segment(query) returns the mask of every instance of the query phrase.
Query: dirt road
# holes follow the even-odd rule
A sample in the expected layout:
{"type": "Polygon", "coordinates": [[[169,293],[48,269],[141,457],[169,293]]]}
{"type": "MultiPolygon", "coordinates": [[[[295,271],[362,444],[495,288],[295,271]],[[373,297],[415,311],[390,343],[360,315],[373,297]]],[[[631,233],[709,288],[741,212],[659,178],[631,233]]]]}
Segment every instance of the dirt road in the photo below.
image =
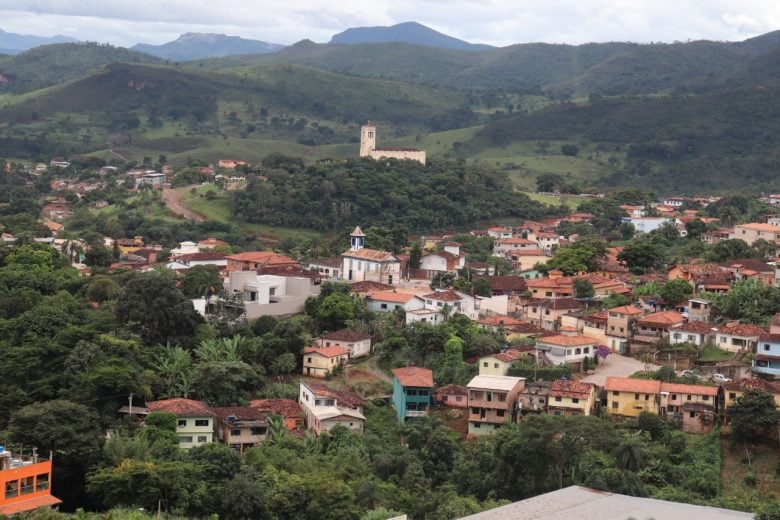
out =
{"type": "Polygon", "coordinates": [[[182,204],[182,200],[187,194],[192,187],[174,188],[165,188],[163,191],[163,198],[169,210],[175,215],[181,215],[185,218],[197,222],[202,222],[206,219],[201,215],[191,210],[182,204]]]}

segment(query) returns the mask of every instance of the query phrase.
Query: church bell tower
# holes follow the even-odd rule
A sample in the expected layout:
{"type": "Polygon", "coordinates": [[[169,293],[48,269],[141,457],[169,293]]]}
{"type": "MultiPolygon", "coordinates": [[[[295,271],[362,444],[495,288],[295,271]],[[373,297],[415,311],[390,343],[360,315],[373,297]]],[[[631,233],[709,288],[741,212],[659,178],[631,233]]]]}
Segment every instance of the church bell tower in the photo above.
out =
{"type": "Polygon", "coordinates": [[[360,157],[368,157],[372,151],[374,151],[376,147],[376,127],[369,121],[361,127],[360,150],[360,157]]]}

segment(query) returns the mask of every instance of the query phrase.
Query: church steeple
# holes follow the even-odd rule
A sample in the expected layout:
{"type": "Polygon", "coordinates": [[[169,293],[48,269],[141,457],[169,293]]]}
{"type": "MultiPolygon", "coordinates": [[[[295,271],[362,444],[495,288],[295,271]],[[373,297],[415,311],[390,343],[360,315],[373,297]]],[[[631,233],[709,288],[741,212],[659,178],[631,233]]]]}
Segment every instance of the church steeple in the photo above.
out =
{"type": "Polygon", "coordinates": [[[350,236],[351,246],[351,251],[356,251],[362,249],[364,246],[365,240],[365,236],[359,226],[357,226],[353,231],[350,236]]]}

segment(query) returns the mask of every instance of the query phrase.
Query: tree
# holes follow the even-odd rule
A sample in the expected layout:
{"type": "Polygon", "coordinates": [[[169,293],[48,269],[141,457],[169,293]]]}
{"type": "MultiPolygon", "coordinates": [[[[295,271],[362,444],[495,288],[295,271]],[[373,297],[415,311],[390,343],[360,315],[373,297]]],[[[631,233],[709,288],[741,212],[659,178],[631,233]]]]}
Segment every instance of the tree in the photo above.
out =
{"type": "Polygon", "coordinates": [[[736,441],[753,442],[765,437],[777,439],[779,434],[780,416],[776,408],[772,394],[756,390],[748,390],[742,396],[738,397],[733,405],[729,409],[729,417],[732,435],[736,441]]]}
{"type": "Polygon", "coordinates": [[[586,298],[592,298],[595,294],[595,290],[592,283],[588,279],[584,278],[576,278],[573,282],[572,286],[573,290],[573,294],[575,298],[583,299],[586,298]]]}
{"type": "Polygon", "coordinates": [[[479,296],[488,297],[492,296],[492,290],[489,281],[485,278],[479,278],[473,282],[473,286],[472,286],[474,294],[479,296]]]}
{"type": "Polygon", "coordinates": [[[724,262],[740,258],[747,258],[752,257],[752,252],[750,246],[744,241],[740,239],[729,239],[719,241],[712,245],[712,247],[707,251],[706,256],[707,260],[714,262],[724,262]]]}
{"type": "Polygon", "coordinates": [[[706,230],[706,225],[700,218],[695,218],[695,219],[685,223],[685,227],[687,232],[687,237],[690,239],[698,239],[706,230]]]}
{"type": "Polygon", "coordinates": [[[566,156],[575,156],[579,153],[579,148],[575,145],[569,144],[565,144],[561,146],[561,153],[566,156]]]}
{"type": "Polygon", "coordinates": [[[412,246],[410,251],[408,267],[414,269],[419,269],[422,256],[422,249],[419,242],[414,242],[412,246]]]}
{"type": "Polygon", "coordinates": [[[617,256],[618,260],[625,261],[630,271],[635,274],[644,274],[650,270],[663,267],[665,263],[664,253],[660,246],[650,241],[628,243],[617,256]]]}
{"type": "Polygon", "coordinates": [[[117,318],[131,330],[139,335],[146,344],[180,343],[188,341],[194,333],[197,325],[203,321],[194,308],[192,304],[175,285],[173,281],[153,273],[144,273],[131,278],[122,289],[118,297],[115,310],[117,318]]]}
{"type": "Polygon", "coordinates": [[[85,254],[85,264],[91,267],[100,267],[104,268],[110,266],[114,259],[110,251],[102,246],[97,246],[89,249],[85,254]]]}
{"type": "Polygon", "coordinates": [[[186,270],[181,285],[181,289],[185,296],[192,298],[208,297],[219,292],[222,288],[223,284],[218,267],[211,265],[198,265],[186,270]]]}
{"type": "Polygon", "coordinates": [[[668,304],[672,305],[685,300],[693,293],[693,288],[689,282],[679,279],[667,282],[661,286],[658,295],[668,304]]]}

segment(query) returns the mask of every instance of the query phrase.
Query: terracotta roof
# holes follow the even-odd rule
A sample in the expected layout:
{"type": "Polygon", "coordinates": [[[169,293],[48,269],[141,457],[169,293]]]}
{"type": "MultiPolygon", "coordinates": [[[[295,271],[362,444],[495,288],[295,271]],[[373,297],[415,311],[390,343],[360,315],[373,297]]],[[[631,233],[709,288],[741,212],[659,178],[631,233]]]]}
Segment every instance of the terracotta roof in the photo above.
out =
{"type": "Polygon", "coordinates": [[[323,265],[331,267],[342,267],[343,263],[342,259],[337,257],[321,257],[315,260],[312,260],[308,263],[311,265],[323,265]]]}
{"type": "Polygon", "coordinates": [[[505,239],[500,239],[495,241],[494,244],[503,245],[510,245],[531,244],[536,245],[536,242],[531,240],[520,238],[507,238],[505,239]]]}
{"type": "Polygon", "coordinates": [[[780,325],[780,313],[778,313],[774,315],[771,322],[772,325],[780,325]]]}
{"type": "Polygon", "coordinates": [[[643,314],[643,310],[633,305],[626,305],[622,306],[616,307],[608,309],[608,312],[612,312],[629,315],[639,315],[643,314]]]}
{"type": "Polygon", "coordinates": [[[298,417],[302,415],[303,411],[301,406],[295,400],[289,399],[275,398],[277,399],[263,399],[250,401],[249,406],[253,408],[256,408],[262,411],[280,415],[284,417],[298,417]]]}
{"type": "Polygon", "coordinates": [[[603,286],[621,285],[620,282],[610,279],[601,276],[593,273],[586,274],[575,276],[563,276],[555,278],[540,278],[527,281],[527,286],[532,287],[546,288],[549,287],[563,287],[567,288],[571,287],[575,279],[584,279],[589,281],[594,287],[603,286]]]}
{"type": "Polygon", "coordinates": [[[386,291],[391,289],[394,287],[392,285],[371,281],[363,281],[350,284],[350,291],[360,293],[365,293],[377,291],[386,291]]]}
{"type": "Polygon", "coordinates": [[[357,394],[350,391],[334,390],[321,383],[307,382],[306,385],[313,391],[316,396],[320,396],[331,397],[337,399],[337,404],[343,406],[360,407],[364,405],[364,400],[357,394]]]}
{"type": "Polygon", "coordinates": [[[338,346],[324,347],[318,347],[310,346],[304,348],[303,353],[306,354],[315,354],[320,355],[324,357],[335,357],[349,354],[349,350],[346,348],[338,346]]]}
{"type": "Polygon", "coordinates": [[[365,237],[365,234],[364,234],[359,226],[356,226],[356,227],[350,235],[350,236],[365,237]]]}
{"type": "Polygon", "coordinates": [[[338,341],[352,342],[370,340],[372,336],[348,329],[342,329],[336,331],[324,333],[320,335],[320,339],[328,339],[338,341]]]}
{"type": "Polygon", "coordinates": [[[712,326],[706,322],[700,321],[691,321],[680,326],[669,330],[673,332],[675,331],[688,332],[702,334],[710,334],[714,332],[712,326]]]}
{"type": "Polygon", "coordinates": [[[500,326],[509,326],[516,325],[522,323],[521,320],[516,319],[508,316],[490,316],[477,321],[478,324],[497,327],[500,326]]]}
{"type": "Polygon", "coordinates": [[[759,337],[767,332],[765,329],[756,325],[737,323],[739,324],[727,325],[718,328],[718,333],[728,335],[740,337],[759,337]]]}
{"type": "Polygon", "coordinates": [[[766,223],[748,223],[746,224],[736,225],[735,228],[742,228],[751,230],[756,231],[771,232],[775,232],[780,233],[780,227],[766,223]]]}
{"type": "MultiPolygon", "coordinates": [[[[730,268],[743,268],[763,273],[766,272],[774,272],[773,268],[764,262],[756,259],[746,258],[732,260],[724,265],[730,268]]],[[[780,233],[780,227],[776,227],[777,232],[780,233]]]]}
{"type": "Polygon", "coordinates": [[[261,420],[266,418],[266,413],[254,407],[248,406],[243,407],[217,407],[213,409],[214,412],[221,421],[226,421],[229,416],[233,416],[237,420],[261,420]]]}
{"type": "Polygon", "coordinates": [[[193,253],[175,256],[174,260],[183,262],[194,261],[202,261],[223,260],[227,258],[227,254],[216,252],[201,252],[197,253],[193,253]]]}
{"type": "Polygon", "coordinates": [[[274,252],[268,251],[254,251],[250,252],[245,252],[227,256],[226,259],[243,262],[251,262],[268,265],[278,265],[299,264],[296,260],[274,252]]]}
{"type": "Polygon", "coordinates": [[[757,360],[772,361],[780,361],[780,355],[772,355],[760,353],[759,353],[755,355],[755,359],[757,360]]]}
{"type": "Polygon", "coordinates": [[[772,382],[760,379],[741,379],[729,382],[726,382],[721,385],[724,389],[737,391],[758,390],[775,394],[780,394],[780,383],[772,382]]]}
{"type": "Polygon", "coordinates": [[[297,264],[295,265],[268,265],[258,268],[256,271],[258,275],[272,275],[277,276],[298,278],[321,279],[322,277],[317,271],[309,270],[297,264]]]}
{"type": "Polygon", "coordinates": [[[490,285],[492,291],[514,291],[523,292],[527,290],[527,285],[526,281],[523,277],[517,276],[499,275],[495,276],[483,275],[472,275],[472,282],[481,279],[486,279],[490,285]]]}
{"type": "Polygon", "coordinates": [[[693,385],[683,384],[667,383],[663,382],[660,388],[662,392],[670,392],[685,394],[709,395],[714,396],[718,394],[718,387],[714,386],[693,385]]]}
{"type": "Polygon", "coordinates": [[[547,257],[548,253],[544,251],[537,249],[514,249],[507,252],[510,256],[523,257],[547,257]]]}
{"type": "Polygon", "coordinates": [[[533,323],[527,322],[521,322],[506,328],[512,332],[530,334],[537,333],[544,333],[551,332],[533,323]]]}
{"type": "Polygon", "coordinates": [[[685,319],[678,311],[663,311],[650,314],[637,320],[637,323],[641,325],[650,325],[662,327],[672,326],[679,323],[683,323],[685,319]]]}
{"type": "Polygon", "coordinates": [[[594,345],[599,343],[599,340],[591,337],[580,335],[571,336],[563,335],[553,335],[555,336],[550,336],[539,339],[537,343],[547,344],[561,346],[577,346],[594,345]]]}
{"type": "Polygon", "coordinates": [[[438,291],[424,295],[423,298],[441,301],[459,301],[464,298],[454,290],[446,290],[444,291],[438,291]]]}
{"type": "Polygon", "coordinates": [[[498,226],[488,227],[488,231],[501,232],[511,232],[511,228],[504,227],[498,226]]]}
{"type": "Polygon", "coordinates": [[[457,395],[464,396],[468,394],[468,390],[466,387],[450,384],[438,389],[437,393],[444,395],[457,395]]]}
{"type": "Polygon", "coordinates": [[[431,388],[434,386],[433,381],[432,371],[428,369],[417,367],[404,367],[392,369],[392,373],[402,386],[407,387],[424,387],[431,388]]]}
{"type": "Polygon", "coordinates": [[[451,241],[449,241],[442,244],[446,247],[459,247],[463,244],[457,242],[451,241]]]}
{"type": "Polygon", "coordinates": [[[171,399],[146,402],[146,407],[151,411],[162,411],[169,412],[181,417],[196,417],[215,416],[214,412],[205,402],[181,398],[175,398],[171,399]]]}
{"type": "Polygon", "coordinates": [[[582,320],[588,323],[592,323],[603,324],[607,322],[608,318],[608,310],[604,310],[606,311],[601,311],[593,314],[584,316],[582,320]]]}
{"type": "Polygon", "coordinates": [[[354,258],[379,262],[388,261],[392,262],[399,261],[390,252],[365,248],[357,250],[348,250],[341,255],[344,257],[354,258]]]}
{"type": "Polygon", "coordinates": [[[198,245],[201,247],[213,247],[221,245],[228,245],[228,243],[224,241],[217,239],[213,237],[206,238],[208,239],[198,241],[198,245]]]}
{"type": "Polygon", "coordinates": [[[371,300],[392,302],[395,303],[405,303],[416,297],[414,294],[406,293],[401,293],[390,291],[376,291],[367,294],[366,298],[371,300]]]}
{"type": "Polygon", "coordinates": [[[518,350],[512,349],[505,350],[506,351],[486,356],[484,356],[480,359],[491,357],[499,360],[505,362],[512,362],[522,357],[522,352],[518,350]]]}
{"type": "Polygon", "coordinates": [[[650,380],[616,377],[607,377],[606,382],[604,387],[606,391],[620,391],[651,394],[656,394],[660,393],[661,386],[661,382],[656,380],[650,380]]]}
{"type": "Polygon", "coordinates": [[[554,381],[551,389],[550,396],[555,397],[568,397],[580,399],[587,399],[593,391],[593,385],[583,382],[559,379],[554,381]]]}

